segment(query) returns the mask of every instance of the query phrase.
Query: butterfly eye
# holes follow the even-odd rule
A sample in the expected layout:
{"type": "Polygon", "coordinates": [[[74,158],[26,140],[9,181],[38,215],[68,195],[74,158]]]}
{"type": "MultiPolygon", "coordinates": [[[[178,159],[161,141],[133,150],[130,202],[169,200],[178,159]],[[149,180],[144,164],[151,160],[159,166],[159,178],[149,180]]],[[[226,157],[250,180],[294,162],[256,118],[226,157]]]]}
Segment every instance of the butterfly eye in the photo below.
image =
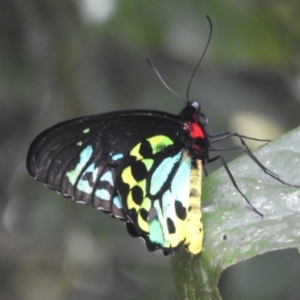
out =
{"type": "Polygon", "coordinates": [[[199,103],[195,101],[193,101],[192,103],[191,101],[191,106],[195,108],[193,109],[195,109],[197,114],[199,115],[201,110],[201,107],[199,103]]]}

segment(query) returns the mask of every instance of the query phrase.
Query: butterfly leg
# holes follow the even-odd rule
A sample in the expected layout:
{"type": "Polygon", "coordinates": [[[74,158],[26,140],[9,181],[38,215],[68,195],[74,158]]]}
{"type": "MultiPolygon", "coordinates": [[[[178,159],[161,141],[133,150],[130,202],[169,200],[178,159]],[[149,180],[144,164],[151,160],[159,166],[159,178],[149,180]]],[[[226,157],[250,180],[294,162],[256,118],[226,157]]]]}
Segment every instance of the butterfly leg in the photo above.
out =
{"type": "Polygon", "coordinates": [[[279,175],[275,173],[263,165],[252,152],[247,145],[243,139],[243,138],[240,137],[240,142],[241,140],[242,145],[240,149],[244,151],[258,166],[262,169],[264,173],[283,184],[291,187],[300,188],[300,185],[296,185],[290,184],[281,179],[280,179],[279,175]]]}
{"type": "Polygon", "coordinates": [[[290,184],[281,179],[280,179],[279,175],[275,173],[263,165],[256,157],[249,148],[243,139],[247,139],[264,142],[268,142],[271,140],[266,140],[258,139],[241,135],[235,132],[234,133],[226,132],[222,132],[224,133],[214,134],[210,134],[209,137],[211,137],[210,143],[215,143],[228,138],[234,136],[239,138],[242,145],[242,146],[223,147],[221,148],[212,147],[210,150],[213,151],[222,151],[241,150],[249,156],[263,171],[263,172],[281,183],[291,187],[300,188],[300,185],[296,185],[290,184]]]}
{"type": "MultiPolygon", "coordinates": [[[[219,148],[214,147],[209,150],[212,151],[224,151],[237,150],[241,150],[251,158],[260,168],[263,172],[271,177],[276,180],[285,185],[296,188],[300,188],[300,185],[296,185],[290,184],[281,179],[280,179],[279,175],[275,173],[263,165],[255,155],[254,155],[245,142],[244,139],[245,138],[256,140],[258,139],[249,138],[235,133],[228,133],[226,132],[213,136],[217,138],[212,142],[217,142],[230,137],[235,136],[239,138],[242,146],[235,146],[231,147],[219,148]]],[[[256,210],[247,198],[242,192],[239,188],[226,162],[223,157],[220,155],[208,160],[207,163],[214,161],[219,158],[233,184],[236,189],[251,207],[253,210],[261,216],[264,216],[260,212],[256,210]]],[[[265,141],[264,139],[260,141],[265,141]]]]}
{"type": "MultiPolygon", "coordinates": [[[[220,159],[221,162],[224,168],[232,183],[235,188],[240,194],[248,204],[254,212],[263,217],[263,214],[258,211],[251,203],[245,195],[240,189],[234,178],[234,177],[227,164],[222,155],[218,155],[208,160],[207,163],[210,163],[218,159],[220,159]]],[[[228,150],[234,150],[238,149],[240,150],[243,148],[239,147],[234,147],[234,149],[225,149],[228,150]]],[[[214,150],[211,151],[218,151],[222,150],[221,148],[217,150],[212,149],[214,150]]]]}
{"type": "Polygon", "coordinates": [[[210,139],[210,143],[214,143],[227,139],[231,137],[237,137],[241,139],[247,139],[262,142],[270,142],[270,140],[266,139],[259,139],[242,135],[235,132],[224,132],[216,134],[208,133],[207,134],[210,139]]]}
{"type": "MultiPolygon", "coordinates": [[[[240,194],[245,200],[255,213],[256,213],[262,217],[263,217],[263,214],[256,209],[251,203],[245,195],[241,190],[235,180],[225,160],[222,155],[218,155],[216,156],[211,158],[206,162],[209,163],[210,163],[218,159],[220,159],[222,164],[234,187],[240,194]]],[[[221,149],[215,148],[211,149],[211,151],[216,151],[237,150],[241,150],[242,148],[241,146],[238,146],[234,147],[229,147],[225,149],[223,148],[219,148],[221,149]]],[[[207,173],[205,169],[204,168],[206,174],[207,173]]]]}
{"type": "MultiPolygon", "coordinates": [[[[240,189],[234,178],[234,177],[227,164],[222,155],[219,155],[215,157],[211,160],[213,161],[217,159],[220,159],[221,162],[232,183],[235,188],[245,200],[255,213],[256,213],[262,217],[263,217],[263,214],[258,211],[251,203],[245,195],[240,189]]],[[[212,162],[209,159],[208,163],[212,162]]]]}

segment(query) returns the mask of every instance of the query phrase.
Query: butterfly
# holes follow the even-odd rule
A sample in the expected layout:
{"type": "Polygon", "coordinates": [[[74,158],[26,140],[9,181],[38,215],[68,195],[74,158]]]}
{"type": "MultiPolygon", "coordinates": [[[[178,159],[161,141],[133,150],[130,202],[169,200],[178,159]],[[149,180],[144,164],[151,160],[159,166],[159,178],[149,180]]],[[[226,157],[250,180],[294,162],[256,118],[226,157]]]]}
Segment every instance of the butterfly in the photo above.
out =
{"type": "MultiPolygon", "coordinates": [[[[128,232],[135,237],[143,237],[150,252],[161,248],[166,255],[177,252],[184,246],[189,253],[196,254],[201,252],[203,241],[203,225],[201,219],[201,189],[202,173],[208,163],[220,159],[235,188],[257,214],[262,215],[250,202],[239,188],[222,155],[210,157],[212,151],[241,149],[266,173],[280,182],[289,186],[298,187],[282,181],[279,176],[263,166],[246,145],[245,139],[265,141],[230,132],[213,134],[206,129],[207,119],[198,102],[188,100],[188,92],[193,77],[203,58],[211,37],[211,33],[202,56],[196,67],[189,83],[184,107],[178,116],[166,112],[150,110],[136,110],[109,112],[92,116],[82,117],[60,123],[46,130],[37,136],[30,146],[27,157],[27,169],[30,175],[66,197],[70,197],[81,203],[89,204],[125,222],[128,232]],[[213,144],[233,136],[238,137],[242,145],[229,148],[214,148],[213,144]]],[[[156,69],[152,67],[164,85],[175,94],[165,83],[156,69]]]]}
{"type": "Polygon", "coordinates": [[[198,102],[188,102],[178,116],[159,111],[142,110],[120,111],[79,118],[61,123],[41,133],[31,144],[27,158],[27,167],[29,174],[66,197],[70,197],[79,202],[89,204],[125,222],[129,233],[133,236],[140,236],[144,239],[149,250],[163,249],[165,254],[177,252],[184,245],[189,252],[196,254],[200,252],[202,247],[203,233],[200,204],[201,192],[202,165],[207,163],[210,144],[204,128],[205,123],[199,119],[203,116],[198,102]]]}
{"type": "Polygon", "coordinates": [[[192,255],[201,252],[203,239],[203,225],[201,219],[201,188],[202,172],[207,164],[217,159],[221,160],[234,186],[255,212],[262,216],[252,205],[239,188],[222,156],[210,157],[211,151],[222,150],[222,148],[215,148],[211,145],[232,136],[237,136],[243,144],[230,149],[242,149],[260,166],[263,171],[275,179],[285,184],[277,175],[262,165],[246,145],[243,139],[254,139],[235,133],[225,132],[213,135],[206,129],[207,119],[201,110],[199,103],[187,101],[182,111],[177,115],[151,110],[134,110],[113,112],[78,118],[60,123],[46,130],[36,137],[30,146],[27,157],[27,169],[30,175],[66,197],[70,197],[81,203],[89,204],[125,222],[130,235],[143,238],[150,252],[161,248],[166,255],[177,252],[184,246],[192,255]]]}

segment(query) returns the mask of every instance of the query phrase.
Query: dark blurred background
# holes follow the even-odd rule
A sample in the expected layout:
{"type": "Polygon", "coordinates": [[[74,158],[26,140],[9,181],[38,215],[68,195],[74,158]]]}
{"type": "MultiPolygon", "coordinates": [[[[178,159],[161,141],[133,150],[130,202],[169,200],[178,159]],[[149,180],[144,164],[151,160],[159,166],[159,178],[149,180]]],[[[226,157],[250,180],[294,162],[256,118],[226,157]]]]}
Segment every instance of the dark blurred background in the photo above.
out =
{"type": "MultiPolygon", "coordinates": [[[[169,258],[159,253],[149,253],[141,240],[129,237],[122,223],[89,207],[78,205],[49,190],[28,175],[25,166],[27,150],[34,137],[43,130],[60,121],[79,116],[123,109],[155,109],[177,114],[184,104],[163,86],[145,60],[150,59],[170,86],[184,96],[192,73],[208,40],[209,25],[205,15],[209,15],[213,22],[213,37],[207,53],[192,83],[189,98],[199,101],[210,122],[210,129],[215,132],[229,130],[257,137],[273,139],[300,124],[300,79],[299,75],[300,17],[300,5],[295,1],[228,1],[214,0],[210,1],[68,0],[0,0],[0,152],[1,238],[0,257],[0,299],[44,299],[177,299],[169,258]]],[[[289,278],[300,278],[299,273],[285,273],[277,296],[264,294],[264,285],[256,289],[263,294],[251,296],[256,275],[251,269],[254,264],[258,273],[268,268],[265,264],[269,261],[274,266],[273,273],[283,274],[299,263],[298,254],[285,251],[279,258],[266,256],[257,263],[244,264],[221,280],[226,299],[300,299],[299,292],[289,285],[289,278]]],[[[233,153],[229,160],[239,153],[233,153]]]]}

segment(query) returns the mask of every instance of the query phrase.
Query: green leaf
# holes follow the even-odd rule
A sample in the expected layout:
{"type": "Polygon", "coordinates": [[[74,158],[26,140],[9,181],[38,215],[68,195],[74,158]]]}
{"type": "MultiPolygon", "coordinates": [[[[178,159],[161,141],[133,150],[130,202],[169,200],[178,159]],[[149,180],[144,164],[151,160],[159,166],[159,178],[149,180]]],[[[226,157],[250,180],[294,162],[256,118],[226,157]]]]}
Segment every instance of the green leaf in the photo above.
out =
{"type": "Polygon", "coordinates": [[[263,218],[254,212],[233,186],[224,168],[219,169],[204,180],[202,201],[204,230],[204,246],[201,254],[193,257],[184,250],[177,255],[173,255],[172,260],[175,281],[182,299],[220,299],[217,286],[222,271],[227,267],[265,252],[289,248],[298,248],[300,244],[300,127],[271,143],[265,145],[253,152],[260,162],[272,171],[279,175],[282,180],[294,185],[298,185],[299,189],[282,184],[264,173],[255,162],[245,155],[230,163],[229,167],[240,188],[253,205],[257,209],[263,214],[263,218]]]}

